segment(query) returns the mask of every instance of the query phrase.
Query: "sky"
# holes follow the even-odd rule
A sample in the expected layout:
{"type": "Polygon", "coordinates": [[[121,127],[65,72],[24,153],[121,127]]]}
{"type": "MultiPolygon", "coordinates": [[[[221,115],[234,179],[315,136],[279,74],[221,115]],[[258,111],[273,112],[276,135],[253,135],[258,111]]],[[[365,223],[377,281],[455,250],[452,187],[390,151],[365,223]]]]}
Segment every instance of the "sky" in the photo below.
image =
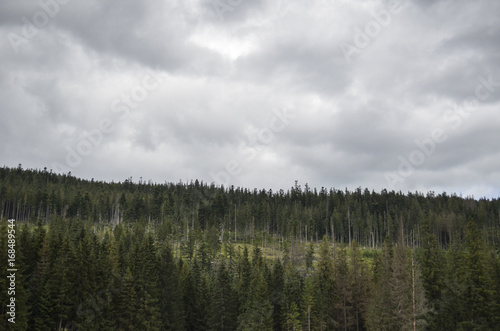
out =
{"type": "Polygon", "coordinates": [[[118,0],[98,1],[52,0],[30,1],[6,0],[0,2],[0,166],[46,169],[83,178],[118,182],[129,178],[160,183],[198,180],[218,185],[287,191],[295,182],[315,188],[390,190],[406,192],[435,192],[487,198],[500,196],[500,1],[420,1],[232,0],[118,0]]]}

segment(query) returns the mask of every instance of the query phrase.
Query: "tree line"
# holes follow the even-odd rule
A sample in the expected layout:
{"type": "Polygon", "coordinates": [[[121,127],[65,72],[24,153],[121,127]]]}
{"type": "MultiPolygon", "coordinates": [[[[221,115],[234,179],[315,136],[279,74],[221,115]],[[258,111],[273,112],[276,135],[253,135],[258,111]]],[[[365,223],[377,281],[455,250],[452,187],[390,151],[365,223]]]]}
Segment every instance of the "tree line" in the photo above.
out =
{"type": "MultiPolygon", "coordinates": [[[[2,211],[0,230],[0,256],[7,256],[7,219],[16,218],[16,324],[8,323],[6,305],[2,304],[0,329],[27,330],[440,330],[496,330],[500,324],[500,276],[498,200],[463,198],[453,195],[362,191],[302,189],[297,183],[290,190],[277,192],[219,187],[196,182],[155,184],[128,179],[122,183],[107,183],[77,179],[69,174],[59,175],[46,170],[24,170],[19,167],[0,169],[0,200],[2,211]],[[364,217],[380,218],[380,223],[367,221],[364,217]]],[[[0,265],[0,288],[7,289],[6,257],[0,265]]],[[[7,291],[1,290],[0,302],[8,302],[7,291]]]]}
{"type": "Polygon", "coordinates": [[[69,174],[56,174],[48,170],[23,170],[20,164],[18,168],[0,168],[0,217],[29,222],[36,220],[48,221],[51,216],[59,216],[69,218],[77,217],[95,222],[111,224],[142,222],[163,224],[177,241],[188,236],[188,232],[213,230],[221,233],[229,233],[238,240],[255,240],[259,231],[282,238],[291,238],[303,241],[319,241],[324,235],[336,242],[350,243],[354,240],[362,246],[380,248],[387,236],[396,241],[400,222],[408,246],[421,246],[421,219],[429,217],[431,231],[437,236],[440,247],[447,248],[454,239],[459,240],[464,238],[468,218],[473,218],[485,241],[498,249],[500,245],[500,199],[475,199],[471,197],[460,197],[455,194],[429,192],[425,194],[419,192],[407,193],[383,190],[379,193],[359,188],[353,191],[330,188],[312,189],[306,184],[303,189],[297,182],[290,189],[277,191],[217,186],[196,180],[188,183],[154,183],[140,179],[136,183],[130,178],[118,183],[79,179],[69,174]]]}

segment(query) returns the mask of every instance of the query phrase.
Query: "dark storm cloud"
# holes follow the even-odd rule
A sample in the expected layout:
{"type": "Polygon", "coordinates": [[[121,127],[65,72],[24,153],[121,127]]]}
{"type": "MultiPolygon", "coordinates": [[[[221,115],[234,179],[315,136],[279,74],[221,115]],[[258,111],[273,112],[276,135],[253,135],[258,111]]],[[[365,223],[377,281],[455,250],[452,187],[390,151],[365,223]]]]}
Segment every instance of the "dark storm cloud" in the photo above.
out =
{"type": "Polygon", "coordinates": [[[204,0],[176,1],[78,1],[48,0],[39,2],[5,1],[0,4],[0,96],[1,100],[0,151],[4,165],[54,168],[88,178],[122,180],[130,176],[158,181],[198,179],[219,184],[278,189],[291,187],[295,180],[318,187],[355,188],[362,185],[377,190],[387,187],[403,191],[432,190],[491,196],[498,195],[500,184],[498,143],[500,124],[497,116],[500,94],[500,4],[495,1],[373,1],[355,2],[333,1],[242,1],[204,0]],[[412,167],[411,171],[401,172],[404,161],[412,167]],[[387,180],[388,173],[399,180],[387,180]]]}

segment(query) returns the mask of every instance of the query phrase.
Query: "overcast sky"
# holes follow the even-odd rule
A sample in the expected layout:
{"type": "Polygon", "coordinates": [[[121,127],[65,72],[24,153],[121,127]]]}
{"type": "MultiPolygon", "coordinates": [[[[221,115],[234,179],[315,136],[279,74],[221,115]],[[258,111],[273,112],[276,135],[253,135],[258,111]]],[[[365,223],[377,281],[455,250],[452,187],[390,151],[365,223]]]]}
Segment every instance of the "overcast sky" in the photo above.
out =
{"type": "Polygon", "coordinates": [[[0,166],[52,169],[88,179],[122,181],[129,177],[157,182],[199,179],[209,183],[278,190],[291,188],[296,180],[311,187],[362,188],[447,193],[492,197],[500,197],[500,1],[439,1],[215,0],[141,1],[131,0],[95,1],[56,0],[34,1],[5,0],[0,2],[0,166]]]}

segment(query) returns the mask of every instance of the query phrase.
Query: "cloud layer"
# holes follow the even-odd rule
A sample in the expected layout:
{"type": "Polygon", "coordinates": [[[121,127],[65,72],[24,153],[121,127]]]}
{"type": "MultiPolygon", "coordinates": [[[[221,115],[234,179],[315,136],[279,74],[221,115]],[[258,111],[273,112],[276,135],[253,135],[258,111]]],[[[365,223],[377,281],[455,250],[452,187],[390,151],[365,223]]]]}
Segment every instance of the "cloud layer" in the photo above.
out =
{"type": "Polygon", "coordinates": [[[313,187],[356,188],[433,191],[492,197],[500,197],[500,116],[500,3],[496,1],[296,1],[203,0],[175,1],[95,1],[43,0],[39,2],[4,1],[0,5],[0,92],[2,119],[0,123],[0,158],[6,166],[45,167],[87,178],[121,181],[129,177],[159,182],[198,179],[219,184],[271,189],[290,188],[296,179],[313,187]]]}

